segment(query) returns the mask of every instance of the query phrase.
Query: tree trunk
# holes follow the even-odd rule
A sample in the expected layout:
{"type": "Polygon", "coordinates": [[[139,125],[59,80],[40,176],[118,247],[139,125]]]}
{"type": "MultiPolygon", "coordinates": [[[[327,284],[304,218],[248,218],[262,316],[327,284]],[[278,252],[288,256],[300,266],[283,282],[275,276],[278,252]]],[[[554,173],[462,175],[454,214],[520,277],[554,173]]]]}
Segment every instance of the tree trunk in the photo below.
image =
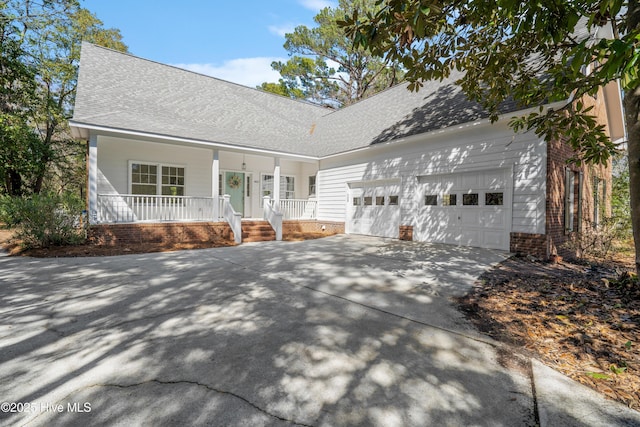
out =
{"type": "Polygon", "coordinates": [[[639,120],[640,108],[640,88],[637,88],[633,91],[625,92],[625,113],[627,122],[629,166],[629,183],[631,215],[635,248],[635,255],[636,271],[640,274],[640,124],[639,120]]]}
{"type": "Polygon", "coordinates": [[[44,146],[44,152],[39,160],[34,183],[32,190],[34,194],[39,194],[42,190],[44,179],[48,166],[52,159],[51,152],[51,147],[56,125],[56,122],[48,122],[44,139],[42,142],[44,146]]]}
{"type": "Polygon", "coordinates": [[[19,172],[13,169],[9,169],[7,172],[9,185],[7,189],[9,195],[14,196],[22,196],[23,192],[22,191],[22,178],[19,172]]]}
{"type": "MultiPolygon", "coordinates": [[[[628,139],[629,171],[629,181],[631,216],[635,249],[635,258],[636,272],[640,274],[640,120],[640,86],[632,90],[627,90],[625,93],[624,101],[627,135],[628,139]]],[[[636,0],[628,1],[627,22],[627,26],[628,30],[636,28],[640,25],[640,3],[636,0]]]]}

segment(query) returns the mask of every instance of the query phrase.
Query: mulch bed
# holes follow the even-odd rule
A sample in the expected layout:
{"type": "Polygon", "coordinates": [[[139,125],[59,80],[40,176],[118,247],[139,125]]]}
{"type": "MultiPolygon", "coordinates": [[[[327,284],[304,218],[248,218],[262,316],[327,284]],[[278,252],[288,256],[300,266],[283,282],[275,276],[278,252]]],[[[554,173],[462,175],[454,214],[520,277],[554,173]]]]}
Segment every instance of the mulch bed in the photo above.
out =
{"type": "MultiPolygon", "coordinates": [[[[50,257],[77,257],[110,256],[159,252],[168,252],[182,250],[234,246],[235,242],[221,239],[212,241],[191,243],[134,243],[107,245],[100,245],[89,242],[81,245],[63,246],[44,248],[23,249],[19,243],[11,240],[12,232],[4,229],[0,229],[0,245],[13,256],[50,257]]],[[[327,233],[310,233],[294,232],[282,237],[286,241],[299,241],[327,237],[327,233]]]]}
{"type": "Polygon", "coordinates": [[[628,274],[634,265],[630,262],[613,262],[597,265],[564,262],[559,264],[548,264],[515,257],[507,260],[483,275],[472,292],[459,300],[460,307],[477,328],[498,340],[508,343],[518,352],[535,357],[564,374],[636,410],[640,410],[640,284],[628,274]]]}

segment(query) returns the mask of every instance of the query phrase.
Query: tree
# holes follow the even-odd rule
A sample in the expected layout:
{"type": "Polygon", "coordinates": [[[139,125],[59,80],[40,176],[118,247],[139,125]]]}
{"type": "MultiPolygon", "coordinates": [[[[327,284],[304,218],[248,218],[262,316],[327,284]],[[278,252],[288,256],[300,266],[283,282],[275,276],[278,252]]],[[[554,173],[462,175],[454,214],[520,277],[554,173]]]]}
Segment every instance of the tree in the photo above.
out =
{"type": "Polygon", "coordinates": [[[28,124],[28,112],[35,95],[35,68],[25,62],[26,54],[20,42],[20,30],[17,26],[7,15],[4,9],[0,9],[0,47],[1,51],[0,62],[0,172],[3,178],[2,185],[8,193],[18,195],[22,194],[22,183],[20,171],[26,171],[30,165],[26,161],[29,152],[38,149],[38,141],[35,134],[28,124]]]}
{"type": "Polygon", "coordinates": [[[629,238],[631,234],[630,202],[629,181],[629,177],[628,156],[625,151],[614,158],[613,165],[613,171],[611,197],[611,204],[612,216],[619,225],[622,230],[622,234],[629,238]]]}
{"type": "MultiPolygon", "coordinates": [[[[284,95],[296,99],[305,99],[323,104],[340,104],[346,101],[340,99],[340,86],[335,80],[336,70],[327,66],[327,63],[320,57],[312,58],[299,56],[295,56],[285,63],[281,62],[272,62],[272,68],[280,73],[282,77],[279,81],[278,86],[284,90],[284,95]]],[[[263,88],[269,90],[269,86],[262,85],[263,88]]]]}
{"type": "Polygon", "coordinates": [[[357,47],[368,49],[388,61],[403,64],[412,90],[418,90],[422,80],[444,78],[454,70],[465,71],[458,83],[469,98],[482,104],[493,120],[497,120],[500,104],[511,98],[523,107],[540,106],[539,110],[510,122],[515,130],[534,129],[538,135],[551,139],[562,135],[576,149],[578,162],[606,163],[619,147],[606,136],[604,127],[597,124],[590,108],[579,100],[586,94],[596,95],[598,88],[619,79],[625,91],[624,101],[628,139],[632,223],[636,252],[636,269],[640,271],[640,80],[638,71],[640,52],[640,5],[637,0],[560,0],[552,2],[521,2],[510,0],[491,2],[468,0],[451,1],[433,0],[380,0],[380,10],[363,14],[356,10],[340,22],[357,47]],[[544,110],[542,105],[572,99],[563,108],[544,110]],[[581,36],[579,29],[585,26],[588,31],[581,36]]]}
{"type": "Polygon", "coordinates": [[[70,137],[67,121],[71,114],[75,93],[81,41],[85,40],[120,50],[126,50],[118,30],[104,29],[101,21],[85,9],[80,8],[77,0],[59,0],[35,1],[0,1],[2,64],[0,79],[3,88],[2,97],[2,118],[0,122],[0,135],[3,143],[0,149],[0,172],[3,176],[2,185],[5,193],[18,196],[26,192],[39,193],[43,188],[47,175],[51,176],[55,171],[68,170],[81,158],[82,147],[70,137]]]}
{"type": "Polygon", "coordinates": [[[366,49],[355,47],[352,42],[337,25],[337,21],[345,15],[358,11],[376,11],[375,0],[340,0],[337,8],[324,8],[314,18],[317,26],[313,28],[298,25],[292,33],[286,34],[284,47],[292,57],[286,62],[274,62],[271,66],[283,76],[277,84],[265,82],[260,88],[290,97],[307,99],[313,102],[335,106],[348,105],[393,85],[402,80],[403,73],[397,63],[391,60],[384,60],[371,55],[366,49]]]}

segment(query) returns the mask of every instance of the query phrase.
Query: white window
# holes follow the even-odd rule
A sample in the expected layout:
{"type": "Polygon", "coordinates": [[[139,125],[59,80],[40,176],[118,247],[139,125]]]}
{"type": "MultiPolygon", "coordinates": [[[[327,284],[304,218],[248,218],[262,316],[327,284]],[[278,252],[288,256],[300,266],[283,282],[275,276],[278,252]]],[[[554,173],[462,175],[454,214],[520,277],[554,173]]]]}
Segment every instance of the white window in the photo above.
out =
{"type": "Polygon", "coordinates": [[[564,218],[565,232],[574,232],[574,216],[575,194],[575,173],[571,170],[567,168],[565,171],[565,195],[564,218]]]}
{"type": "Polygon", "coordinates": [[[272,175],[262,175],[261,184],[261,189],[262,197],[269,196],[270,198],[273,194],[273,181],[274,179],[272,175]]]}
{"type": "Polygon", "coordinates": [[[593,226],[596,227],[600,224],[601,219],[605,217],[606,213],[605,211],[606,205],[606,181],[598,177],[594,177],[593,190],[594,211],[593,212],[593,226]]]}
{"type": "Polygon", "coordinates": [[[295,199],[295,181],[294,177],[290,176],[285,176],[281,178],[280,188],[281,198],[288,199],[295,199]]]}
{"type": "Polygon", "coordinates": [[[162,166],[161,195],[178,196],[184,196],[185,177],[184,177],[185,171],[183,167],[166,166],[162,166]]]}
{"type": "MultiPolygon", "coordinates": [[[[280,176],[280,199],[295,199],[295,178],[292,176],[280,176]]],[[[273,185],[274,179],[273,175],[262,174],[261,183],[261,193],[263,197],[266,196],[273,197],[273,185]]]]}
{"type": "Polygon", "coordinates": [[[308,193],[310,197],[316,195],[316,176],[314,175],[308,177],[308,193]]]}
{"type": "Polygon", "coordinates": [[[131,163],[131,194],[142,195],[157,195],[157,165],[137,163],[131,163]]]}
{"type": "Polygon", "coordinates": [[[137,162],[130,162],[130,193],[138,195],[155,195],[184,196],[185,192],[185,168],[177,166],[137,162]]]}

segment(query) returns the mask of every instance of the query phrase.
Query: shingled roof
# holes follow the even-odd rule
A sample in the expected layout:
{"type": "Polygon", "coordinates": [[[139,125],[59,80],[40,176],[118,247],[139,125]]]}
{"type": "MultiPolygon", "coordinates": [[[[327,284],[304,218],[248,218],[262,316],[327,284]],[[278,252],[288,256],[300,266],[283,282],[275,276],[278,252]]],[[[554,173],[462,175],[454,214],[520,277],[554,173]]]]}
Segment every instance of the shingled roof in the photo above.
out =
{"type": "MultiPolygon", "coordinates": [[[[222,144],[240,147],[269,150],[296,155],[321,157],[466,123],[488,117],[479,105],[469,101],[454,82],[458,74],[442,81],[428,81],[419,92],[409,92],[404,83],[350,106],[334,111],[305,102],[294,100],[89,44],[83,43],[77,94],[72,125],[80,127],[86,125],[222,144]]],[[[515,103],[507,103],[503,109],[504,113],[516,111],[515,103]]]]}
{"type": "Polygon", "coordinates": [[[326,109],[307,102],[297,101],[189,71],[143,59],[83,42],[74,113],[72,124],[100,126],[116,130],[134,131],[158,135],[307,155],[315,155],[316,151],[310,142],[309,126],[327,113],[326,109]]]}

